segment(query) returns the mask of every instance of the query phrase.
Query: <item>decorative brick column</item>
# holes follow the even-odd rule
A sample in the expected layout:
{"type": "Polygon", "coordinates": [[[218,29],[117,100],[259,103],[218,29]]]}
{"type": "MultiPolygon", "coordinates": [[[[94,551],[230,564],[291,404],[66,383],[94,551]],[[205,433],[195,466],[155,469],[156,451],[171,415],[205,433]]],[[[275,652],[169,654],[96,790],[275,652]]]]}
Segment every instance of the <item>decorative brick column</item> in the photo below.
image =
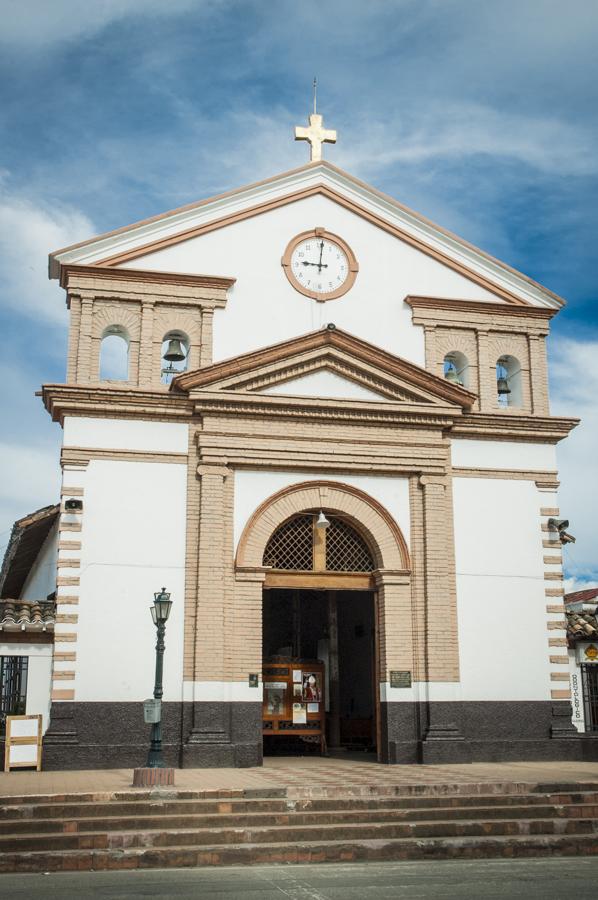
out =
{"type": "Polygon", "coordinates": [[[446,477],[424,475],[419,478],[423,492],[425,579],[425,682],[446,682],[455,684],[455,697],[450,701],[436,701],[429,698],[426,704],[425,736],[423,746],[423,762],[437,762],[464,761],[464,751],[458,699],[459,661],[455,576],[452,561],[454,554],[452,527],[452,509],[448,499],[448,489],[446,477]]]}
{"type": "Polygon", "coordinates": [[[249,720],[249,731],[255,731],[252,707],[259,704],[236,702],[229,691],[231,684],[227,659],[228,629],[230,625],[229,605],[233,574],[232,541],[228,540],[232,507],[227,498],[227,482],[233,475],[227,466],[199,464],[197,474],[201,481],[199,519],[199,546],[198,555],[191,730],[183,749],[183,766],[226,766],[259,764],[261,757],[261,736],[252,734],[248,742],[243,734],[245,720],[249,720]]]}

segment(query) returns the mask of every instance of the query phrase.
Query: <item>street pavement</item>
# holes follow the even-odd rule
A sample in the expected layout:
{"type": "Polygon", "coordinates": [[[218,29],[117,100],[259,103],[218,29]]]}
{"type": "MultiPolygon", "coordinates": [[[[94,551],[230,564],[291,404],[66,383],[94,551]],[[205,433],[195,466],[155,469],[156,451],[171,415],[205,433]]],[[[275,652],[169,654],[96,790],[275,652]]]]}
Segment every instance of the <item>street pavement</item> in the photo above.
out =
{"type": "Polygon", "coordinates": [[[574,858],[543,858],[524,860],[476,860],[370,863],[364,864],[239,867],[47,874],[0,875],[0,898],[14,900],[68,900],[94,898],[105,900],[125,900],[156,897],[180,900],[314,900],[426,900],[462,900],[516,900],[521,897],[527,900],[594,900],[598,895],[598,857],[574,858]]]}

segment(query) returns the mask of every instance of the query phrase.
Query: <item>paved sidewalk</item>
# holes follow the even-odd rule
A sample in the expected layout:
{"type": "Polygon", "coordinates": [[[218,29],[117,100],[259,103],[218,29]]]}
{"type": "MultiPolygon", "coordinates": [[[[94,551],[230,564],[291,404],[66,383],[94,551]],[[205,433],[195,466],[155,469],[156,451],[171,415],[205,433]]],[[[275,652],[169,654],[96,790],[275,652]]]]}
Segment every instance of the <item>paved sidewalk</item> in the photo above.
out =
{"type": "MultiPolygon", "coordinates": [[[[377,765],[356,754],[355,759],[315,758],[267,758],[262,767],[240,769],[222,768],[176,770],[174,789],[196,791],[260,789],[312,786],[325,787],[356,785],[408,785],[470,784],[516,782],[525,783],[551,783],[598,782],[598,762],[542,762],[480,763],[437,766],[377,765]]],[[[0,773],[0,799],[6,796],[85,793],[146,792],[148,788],[132,788],[132,769],[108,769],[108,770],[42,772],[22,770],[0,773]]]]}

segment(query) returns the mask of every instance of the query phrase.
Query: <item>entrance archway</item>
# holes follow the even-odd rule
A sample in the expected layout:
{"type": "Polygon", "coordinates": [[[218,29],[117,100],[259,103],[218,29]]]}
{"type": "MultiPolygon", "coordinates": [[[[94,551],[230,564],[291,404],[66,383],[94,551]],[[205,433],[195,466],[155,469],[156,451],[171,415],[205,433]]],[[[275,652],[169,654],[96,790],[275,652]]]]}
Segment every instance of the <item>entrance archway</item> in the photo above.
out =
{"type": "Polygon", "coordinates": [[[263,668],[265,733],[279,730],[270,720],[282,721],[285,734],[302,732],[312,716],[315,722],[317,701],[309,705],[291,679],[305,668],[317,680],[317,660],[326,655],[323,677],[329,690],[327,734],[334,743],[368,741],[363,722],[366,694],[371,698],[372,742],[376,745],[379,759],[388,759],[380,712],[380,685],[388,683],[390,669],[412,670],[413,651],[409,554],[401,530],[385,508],[371,497],[346,483],[321,481],[296,484],[267,499],[253,514],[242,533],[237,554],[237,580],[245,598],[253,582],[252,599],[255,603],[259,584],[262,618],[260,625],[260,662],[263,668]],[[363,669],[369,670],[367,689],[348,690],[351,675],[363,678],[363,669]],[[329,529],[318,529],[315,522],[321,509],[331,524],[329,529]],[[276,610],[284,610],[285,628],[276,627],[276,610]],[[310,610],[310,625],[301,626],[301,609],[310,610]],[[353,724],[342,713],[352,704],[356,712],[353,724]],[[345,656],[345,681],[341,684],[343,652],[345,656]],[[298,664],[309,647],[304,666],[298,664]]]}

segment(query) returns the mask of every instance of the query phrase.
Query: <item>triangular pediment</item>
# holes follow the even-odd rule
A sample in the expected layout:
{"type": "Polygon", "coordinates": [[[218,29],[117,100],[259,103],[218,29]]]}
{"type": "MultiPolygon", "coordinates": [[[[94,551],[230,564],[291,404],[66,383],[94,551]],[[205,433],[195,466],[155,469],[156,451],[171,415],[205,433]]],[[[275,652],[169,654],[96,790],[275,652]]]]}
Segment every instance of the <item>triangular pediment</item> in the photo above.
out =
{"type": "Polygon", "coordinates": [[[469,408],[477,397],[473,393],[449,383],[414,364],[389,353],[339,329],[328,328],[177,376],[172,382],[171,391],[197,395],[218,392],[257,397],[272,396],[334,400],[344,403],[388,404],[429,408],[469,408]],[[327,393],[317,393],[318,386],[327,393]]]}
{"type": "MultiPolygon", "coordinates": [[[[558,309],[564,302],[551,291],[388,196],[326,161],[320,161],[280,174],[261,182],[189,205],[56,251],[50,255],[50,276],[58,278],[62,267],[70,265],[124,267],[129,266],[162,270],[164,261],[160,255],[165,249],[311,197],[325,197],[335,205],[346,209],[455,272],[490,294],[482,297],[512,304],[558,309]]],[[[212,276],[226,273],[211,271],[212,276]]]]}

